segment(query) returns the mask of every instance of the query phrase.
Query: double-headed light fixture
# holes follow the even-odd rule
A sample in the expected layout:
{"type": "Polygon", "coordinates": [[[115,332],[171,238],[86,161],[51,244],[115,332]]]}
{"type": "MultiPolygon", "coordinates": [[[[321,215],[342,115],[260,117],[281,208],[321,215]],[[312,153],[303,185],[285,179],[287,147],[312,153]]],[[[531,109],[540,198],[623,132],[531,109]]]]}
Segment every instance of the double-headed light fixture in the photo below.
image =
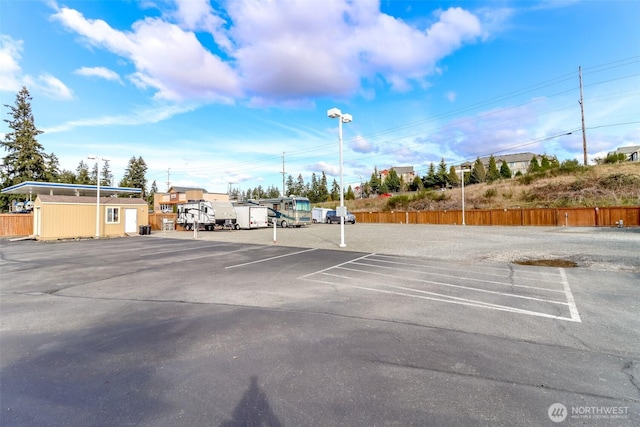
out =
{"type": "Polygon", "coordinates": [[[343,114],[338,108],[333,108],[327,111],[327,116],[330,118],[339,118],[339,153],[340,175],[340,205],[337,210],[337,214],[340,218],[340,226],[341,234],[340,247],[346,247],[344,239],[344,221],[347,211],[344,205],[343,176],[343,170],[342,125],[344,123],[348,123],[352,122],[352,116],[349,114],[343,114]]]}

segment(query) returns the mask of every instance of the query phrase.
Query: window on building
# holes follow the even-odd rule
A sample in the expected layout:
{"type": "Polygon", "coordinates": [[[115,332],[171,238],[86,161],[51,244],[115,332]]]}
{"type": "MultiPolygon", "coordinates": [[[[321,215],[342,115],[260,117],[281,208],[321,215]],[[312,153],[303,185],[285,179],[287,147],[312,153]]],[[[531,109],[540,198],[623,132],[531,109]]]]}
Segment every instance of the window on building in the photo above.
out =
{"type": "Polygon", "coordinates": [[[119,208],[117,207],[107,207],[106,210],[106,223],[119,223],[119,208]]]}

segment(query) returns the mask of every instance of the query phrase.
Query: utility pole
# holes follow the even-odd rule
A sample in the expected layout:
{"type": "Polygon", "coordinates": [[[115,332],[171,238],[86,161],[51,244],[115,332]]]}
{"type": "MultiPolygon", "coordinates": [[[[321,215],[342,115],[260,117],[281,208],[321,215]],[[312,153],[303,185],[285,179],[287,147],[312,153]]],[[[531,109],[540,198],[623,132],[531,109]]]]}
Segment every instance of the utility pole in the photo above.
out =
{"type": "Polygon", "coordinates": [[[582,73],[581,66],[579,66],[579,72],[580,94],[580,99],[579,103],[581,108],[581,121],[582,125],[583,147],[583,158],[584,166],[587,166],[588,161],[587,156],[587,146],[586,137],[585,122],[584,113],[583,96],[583,92],[582,73]]]}
{"type": "Polygon", "coordinates": [[[169,192],[170,186],[170,168],[168,168],[167,175],[167,180],[166,185],[167,183],[167,192],[169,192]]]}
{"type": "Polygon", "coordinates": [[[285,152],[283,152],[282,159],[282,196],[284,197],[286,196],[285,191],[285,152]]]}

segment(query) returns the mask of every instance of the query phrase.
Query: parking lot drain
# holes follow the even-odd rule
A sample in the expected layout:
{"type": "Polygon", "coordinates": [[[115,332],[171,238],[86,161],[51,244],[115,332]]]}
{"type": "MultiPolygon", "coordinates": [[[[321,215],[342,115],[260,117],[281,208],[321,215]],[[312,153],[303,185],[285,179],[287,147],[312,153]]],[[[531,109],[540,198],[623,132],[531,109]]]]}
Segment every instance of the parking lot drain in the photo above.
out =
{"type": "Polygon", "coordinates": [[[519,265],[520,265],[551,267],[566,268],[571,268],[579,266],[576,262],[568,260],[558,259],[527,259],[523,260],[517,260],[512,262],[519,265]]]}

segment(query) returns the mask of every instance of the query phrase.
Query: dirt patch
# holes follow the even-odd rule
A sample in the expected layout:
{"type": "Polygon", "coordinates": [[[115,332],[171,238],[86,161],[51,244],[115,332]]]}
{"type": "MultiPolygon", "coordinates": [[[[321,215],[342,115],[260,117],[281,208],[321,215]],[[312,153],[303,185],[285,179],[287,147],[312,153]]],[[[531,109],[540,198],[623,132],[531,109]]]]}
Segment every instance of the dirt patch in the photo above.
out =
{"type": "Polygon", "coordinates": [[[573,261],[560,259],[528,259],[524,260],[517,260],[512,262],[519,265],[537,266],[550,267],[565,268],[569,268],[578,267],[577,263],[573,261]]]}

